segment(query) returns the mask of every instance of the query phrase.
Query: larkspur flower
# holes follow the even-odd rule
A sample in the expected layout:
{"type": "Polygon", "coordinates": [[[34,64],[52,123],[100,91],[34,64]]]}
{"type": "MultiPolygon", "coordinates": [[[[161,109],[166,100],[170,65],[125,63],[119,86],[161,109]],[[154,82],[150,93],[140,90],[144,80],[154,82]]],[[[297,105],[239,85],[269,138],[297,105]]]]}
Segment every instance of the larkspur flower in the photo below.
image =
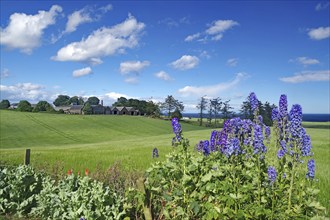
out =
{"type": "Polygon", "coordinates": [[[265,153],[267,149],[266,148],[264,144],[263,143],[263,138],[262,129],[260,125],[255,124],[254,127],[254,141],[253,145],[254,149],[254,154],[260,153],[261,152],[265,153]]]}
{"type": "Polygon", "coordinates": [[[158,150],[157,148],[154,148],[152,152],[152,158],[158,158],[159,157],[158,150]]]}
{"type": "Polygon", "coordinates": [[[277,155],[278,159],[280,159],[285,155],[285,151],[283,149],[279,149],[277,155]]]}
{"type": "Polygon", "coordinates": [[[233,138],[231,141],[232,148],[234,153],[236,154],[234,155],[238,155],[239,154],[241,150],[240,149],[240,143],[238,138],[233,138]]]}
{"type": "Polygon", "coordinates": [[[283,173],[283,177],[281,177],[285,179],[286,177],[286,173],[283,173]]]}
{"type": "Polygon", "coordinates": [[[296,138],[299,137],[300,132],[301,132],[302,114],[302,109],[300,105],[298,104],[294,104],[296,105],[293,105],[290,111],[290,121],[289,130],[292,136],[292,137],[296,138]]]}
{"type": "Polygon", "coordinates": [[[178,120],[178,118],[174,118],[173,117],[172,122],[173,131],[176,136],[176,140],[180,142],[181,140],[181,135],[182,129],[180,124],[178,120]]]}
{"type": "Polygon", "coordinates": [[[251,92],[249,96],[249,99],[252,111],[255,112],[255,110],[259,109],[258,108],[258,100],[254,92],[251,92]]]}
{"type": "Polygon", "coordinates": [[[311,148],[312,148],[310,136],[305,133],[304,134],[302,138],[302,145],[301,150],[302,156],[307,156],[311,155],[311,148]]]}
{"type": "Polygon", "coordinates": [[[263,117],[260,115],[258,115],[258,121],[261,123],[259,124],[263,124],[263,117]]]}
{"type": "Polygon", "coordinates": [[[276,121],[274,120],[279,121],[280,117],[278,108],[276,107],[277,108],[273,108],[272,111],[272,116],[271,117],[273,121],[276,121]]]}
{"type": "Polygon", "coordinates": [[[284,152],[285,154],[287,151],[287,146],[286,141],[282,140],[280,141],[280,145],[282,149],[284,152]]]}
{"type": "Polygon", "coordinates": [[[201,140],[197,146],[197,150],[198,152],[202,152],[204,144],[203,141],[202,142],[201,140]]]}
{"type": "Polygon", "coordinates": [[[275,182],[277,175],[277,173],[275,167],[271,166],[269,166],[268,169],[268,179],[271,184],[273,184],[275,182]]]}
{"type": "Polygon", "coordinates": [[[203,153],[206,157],[207,156],[210,154],[209,141],[207,140],[206,139],[203,143],[203,153]]]}
{"type": "Polygon", "coordinates": [[[265,135],[267,139],[271,139],[270,138],[271,131],[269,126],[265,126],[265,135]]]}
{"type": "Polygon", "coordinates": [[[308,171],[306,175],[306,178],[314,179],[315,175],[315,163],[314,159],[310,159],[307,164],[308,171]]]}
{"type": "Polygon", "coordinates": [[[210,139],[210,149],[213,153],[215,151],[216,141],[216,137],[218,132],[215,130],[213,131],[212,131],[210,139]]]}
{"type": "Polygon", "coordinates": [[[283,118],[287,116],[288,109],[287,96],[283,94],[280,96],[279,105],[279,115],[283,118]]]}

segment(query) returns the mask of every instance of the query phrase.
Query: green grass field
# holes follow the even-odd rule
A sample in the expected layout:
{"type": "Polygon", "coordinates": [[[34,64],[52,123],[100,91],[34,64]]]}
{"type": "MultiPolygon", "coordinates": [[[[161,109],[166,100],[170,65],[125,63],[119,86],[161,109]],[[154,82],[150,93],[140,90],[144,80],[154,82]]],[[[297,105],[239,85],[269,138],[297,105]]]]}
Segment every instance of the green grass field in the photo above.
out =
{"type": "MultiPolygon", "coordinates": [[[[155,160],[164,160],[166,154],[172,150],[171,143],[173,135],[170,121],[148,118],[144,117],[97,115],[92,116],[84,115],[68,115],[37,113],[26,113],[1,110],[0,115],[0,163],[13,164],[23,163],[25,148],[31,149],[31,164],[36,167],[44,167],[61,162],[66,170],[72,168],[76,171],[87,168],[92,172],[98,165],[105,169],[118,160],[126,170],[142,173],[155,159],[151,158],[153,148],[158,147],[160,157],[155,160]]],[[[316,177],[320,190],[320,202],[330,210],[330,122],[320,123],[304,122],[303,125],[311,136],[314,155],[316,162],[316,177]]],[[[211,130],[182,122],[184,134],[190,141],[191,148],[200,140],[209,139],[211,130]]]]}

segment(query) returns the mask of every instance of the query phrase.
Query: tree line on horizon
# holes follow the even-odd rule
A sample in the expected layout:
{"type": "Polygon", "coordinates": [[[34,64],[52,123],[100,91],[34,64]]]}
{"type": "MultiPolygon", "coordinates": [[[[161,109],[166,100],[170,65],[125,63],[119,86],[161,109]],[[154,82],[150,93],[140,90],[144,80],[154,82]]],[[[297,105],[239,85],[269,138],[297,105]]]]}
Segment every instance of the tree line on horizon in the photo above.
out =
{"type": "MultiPolygon", "coordinates": [[[[124,97],[119,97],[112,105],[112,107],[133,107],[138,110],[144,115],[155,117],[160,117],[162,114],[170,118],[176,117],[180,119],[182,118],[182,113],[184,110],[184,106],[182,102],[176,99],[172,95],[168,95],[163,102],[156,103],[150,100],[149,101],[136,99],[128,99],[124,97]]],[[[208,99],[202,96],[196,108],[199,109],[199,126],[218,127],[222,126],[218,119],[221,118],[225,120],[235,117],[236,115],[232,110],[233,108],[230,104],[230,100],[223,101],[219,98],[208,99]],[[203,123],[203,119],[207,119],[206,123],[203,123]]],[[[53,103],[55,107],[73,105],[84,105],[83,110],[86,114],[91,114],[91,105],[100,105],[100,99],[94,96],[90,97],[85,101],[82,97],[75,96],[71,97],[67,95],[58,95],[58,96],[53,103]]],[[[45,112],[54,113],[56,112],[53,106],[46,101],[40,101],[33,107],[27,100],[21,100],[17,106],[17,111],[30,112],[45,112]]],[[[259,100],[259,113],[263,118],[264,123],[269,126],[272,125],[271,114],[275,105],[268,102],[263,103],[259,100]]],[[[243,102],[240,109],[239,115],[247,119],[253,119],[253,112],[248,98],[243,102]]],[[[0,109],[7,109],[10,107],[10,103],[7,99],[0,102],[0,109]]]]}

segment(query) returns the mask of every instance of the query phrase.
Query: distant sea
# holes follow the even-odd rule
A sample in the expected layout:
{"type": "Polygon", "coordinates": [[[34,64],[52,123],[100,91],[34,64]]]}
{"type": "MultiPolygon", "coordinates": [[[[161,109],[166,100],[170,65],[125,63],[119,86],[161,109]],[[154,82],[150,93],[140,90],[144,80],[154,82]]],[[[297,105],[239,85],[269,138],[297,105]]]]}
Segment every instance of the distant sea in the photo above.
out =
{"type": "MultiPolygon", "coordinates": [[[[303,121],[314,122],[326,122],[330,121],[330,114],[303,114],[303,121]]],[[[199,116],[199,114],[197,113],[182,113],[183,117],[187,117],[198,118],[199,116]]],[[[207,118],[207,116],[205,113],[204,118],[207,118]]]]}

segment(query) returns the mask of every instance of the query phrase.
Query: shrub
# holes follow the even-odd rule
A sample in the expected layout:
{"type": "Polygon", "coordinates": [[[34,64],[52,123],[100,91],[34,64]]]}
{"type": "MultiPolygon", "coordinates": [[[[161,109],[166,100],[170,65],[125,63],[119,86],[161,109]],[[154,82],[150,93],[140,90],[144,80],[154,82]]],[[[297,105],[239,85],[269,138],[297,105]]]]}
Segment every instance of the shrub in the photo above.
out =
{"type": "Polygon", "coordinates": [[[213,131],[209,140],[201,141],[196,147],[197,152],[189,151],[189,141],[183,135],[178,119],[174,118],[172,124],[174,133],[173,144],[177,149],[169,155],[166,161],[156,163],[147,170],[145,184],[147,201],[152,211],[153,218],[160,219],[293,219],[308,218],[324,214],[324,209],[317,200],[318,190],[314,188],[315,163],[312,157],[310,138],[301,124],[302,111],[300,105],[294,105],[288,115],[286,96],[282,95],[280,99],[279,109],[273,109],[274,131],[275,135],[272,146],[270,140],[270,128],[263,124],[262,117],[258,115],[258,101],[254,93],[251,93],[249,98],[254,115],[253,121],[236,118],[225,121],[222,131],[213,131]],[[277,159],[273,160],[267,153],[267,146],[278,148],[277,159]]]}

